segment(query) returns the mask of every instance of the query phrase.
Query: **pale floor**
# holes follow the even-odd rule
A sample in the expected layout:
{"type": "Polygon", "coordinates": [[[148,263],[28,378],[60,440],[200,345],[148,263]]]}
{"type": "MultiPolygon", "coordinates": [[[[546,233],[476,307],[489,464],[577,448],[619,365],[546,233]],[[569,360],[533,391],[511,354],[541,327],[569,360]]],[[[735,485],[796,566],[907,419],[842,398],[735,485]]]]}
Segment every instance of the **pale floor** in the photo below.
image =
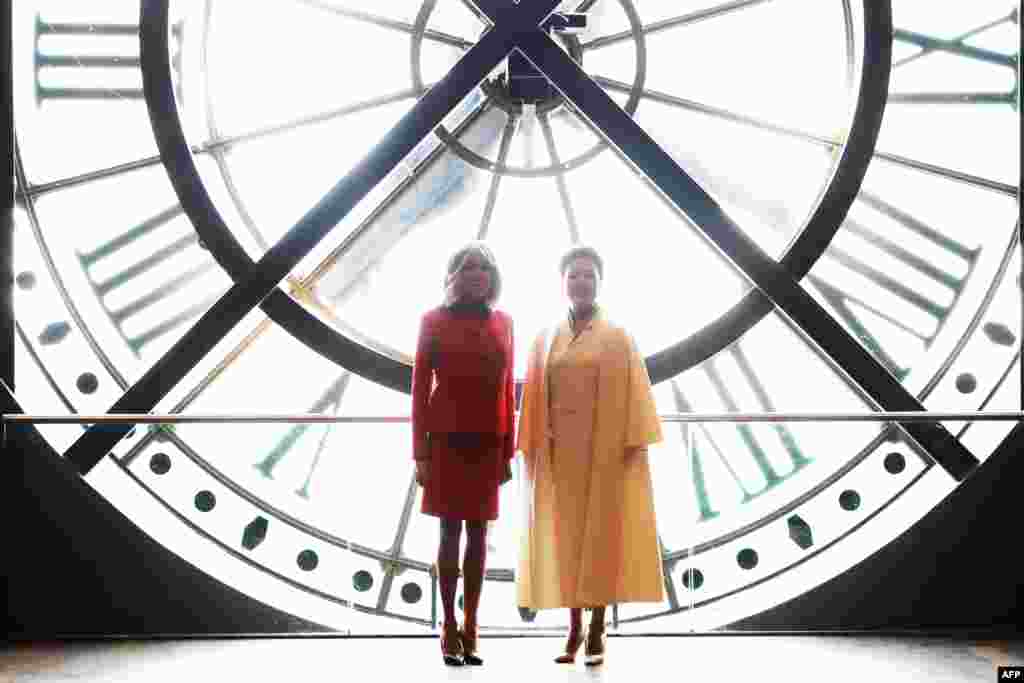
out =
{"type": "Polygon", "coordinates": [[[580,655],[575,665],[556,665],[550,661],[563,641],[552,637],[482,637],[481,653],[487,660],[482,667],[447,668],[441,663],[437,640],[424,638],[389,638],[307,637],[207,640],[7,643],[0,654],[0,683],[61,681],[117,683],[126,682],[276,681],[285,683],[372,680],[429,683],[436,681],[515,681],[531,683],[550,681],[760,681],[810,681],[886,683],[992,682],[997,680],[996,665],[1024,665],[1024,641],[981,642],[934,637],[871,636],[771,636],[701,635],[610,637],[606,663],[600,668],[585,668],[580,655]]]}

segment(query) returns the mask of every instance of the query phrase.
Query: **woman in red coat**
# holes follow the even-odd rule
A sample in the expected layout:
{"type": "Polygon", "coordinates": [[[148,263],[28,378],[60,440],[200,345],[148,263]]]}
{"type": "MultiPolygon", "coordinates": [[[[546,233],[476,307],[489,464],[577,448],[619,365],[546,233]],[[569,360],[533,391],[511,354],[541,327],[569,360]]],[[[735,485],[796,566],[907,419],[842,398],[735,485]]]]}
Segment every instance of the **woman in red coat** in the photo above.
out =
{"type": "Polygon", "coordinates": [[[514,452],[513,328],[510,316],[493,308],[502,284],[493,256],[483,244],[474,242],[454,253],[447,265],[445,304],[426,313],[422,318],[413,370],[412,401],[413,450],[418,480],[423,486],[422,513],[440,518],[440,539],[436,568],[444,616],[440,645],[446,665],[482,664],[477,654],[477,613],[484,577],[487,523],[498,516],[499,488],[514,452]],[[460,630],[455,615],[455,597],[459,572],[459,544],[464,521],[468,540],[461,570],[464,578],[464,624],[460,630]]]}

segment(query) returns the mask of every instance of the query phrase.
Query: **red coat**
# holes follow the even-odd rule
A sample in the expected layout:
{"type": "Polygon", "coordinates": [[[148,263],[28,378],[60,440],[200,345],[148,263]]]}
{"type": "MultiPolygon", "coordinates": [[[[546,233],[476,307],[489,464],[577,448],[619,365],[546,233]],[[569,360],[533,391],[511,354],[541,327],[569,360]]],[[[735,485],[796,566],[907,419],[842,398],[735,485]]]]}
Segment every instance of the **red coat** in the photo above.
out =
{"type": "Polygon", "coordinates": [[[507,460],[513,457],[515,447],[513,357],[514,342],[512,320],[506,313],[494,310],[486,317],[460,314],[442,305],[422,317],[413,371],[412,398],[413,456],[424,458],[429,456],[424,450],[428,433],[467,432],[503,435],[503,455],[507,460]]]}

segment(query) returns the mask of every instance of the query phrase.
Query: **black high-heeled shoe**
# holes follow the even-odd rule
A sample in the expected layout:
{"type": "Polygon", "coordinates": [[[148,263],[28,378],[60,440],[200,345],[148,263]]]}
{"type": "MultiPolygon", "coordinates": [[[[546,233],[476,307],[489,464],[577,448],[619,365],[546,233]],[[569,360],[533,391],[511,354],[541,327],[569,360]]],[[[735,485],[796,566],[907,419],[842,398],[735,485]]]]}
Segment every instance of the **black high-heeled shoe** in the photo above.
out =
{"type": "Polygon", "coordinates": [[[484,663],[483,659],[478,656],[477,651],[477,634],[475,628],[472,637],[470,637],[463,626],[458,632],[462,648],[463,658],[464,665],[478,666],[484,663]]]}
{"type": "Polygon", "coordinates": [[[462,645],[457,626],[453,625],[442,625],[440,640],[440,644],[444,663],[448,666],[463,666],[464,662],[462,656],[462,645]]]}
{"type": "Polygon", "coordinates": [[[575,640],[571,630],[567,639],[565,647],[565,652],[554,659],[554,663],[567,664],[574,663],[576,655],[581,644],[586,640],[587,634],[586,629],[582,629],[576,633],[575,640]]]}

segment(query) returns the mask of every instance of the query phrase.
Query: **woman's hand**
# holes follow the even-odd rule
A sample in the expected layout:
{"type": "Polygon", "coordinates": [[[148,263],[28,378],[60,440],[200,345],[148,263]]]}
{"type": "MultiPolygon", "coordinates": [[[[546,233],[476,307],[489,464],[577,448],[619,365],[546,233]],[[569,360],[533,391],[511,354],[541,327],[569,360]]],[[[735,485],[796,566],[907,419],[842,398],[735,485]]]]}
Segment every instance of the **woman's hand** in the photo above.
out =
{"type": "Polygon", "coordinates": [[[628,462],[638,458],[642,454],[647,454],[647,446],[631,446],[625,448],[625,455],[624,459],[628,462]]]}
{"type": "Polygon", "coordinates": [[[504,464],[504,468],[502,478],[500,484],[504,484],[511,480],[513,476],[510,459],[505,459],[504,464]]]}
{"type": "Polygon", "coordinates": [[[424,486],[429,481],[430,473],[430,461],[425,459],[419,459],[415,461],[416,467],[416,480],[419,485],[424,486]]]}

